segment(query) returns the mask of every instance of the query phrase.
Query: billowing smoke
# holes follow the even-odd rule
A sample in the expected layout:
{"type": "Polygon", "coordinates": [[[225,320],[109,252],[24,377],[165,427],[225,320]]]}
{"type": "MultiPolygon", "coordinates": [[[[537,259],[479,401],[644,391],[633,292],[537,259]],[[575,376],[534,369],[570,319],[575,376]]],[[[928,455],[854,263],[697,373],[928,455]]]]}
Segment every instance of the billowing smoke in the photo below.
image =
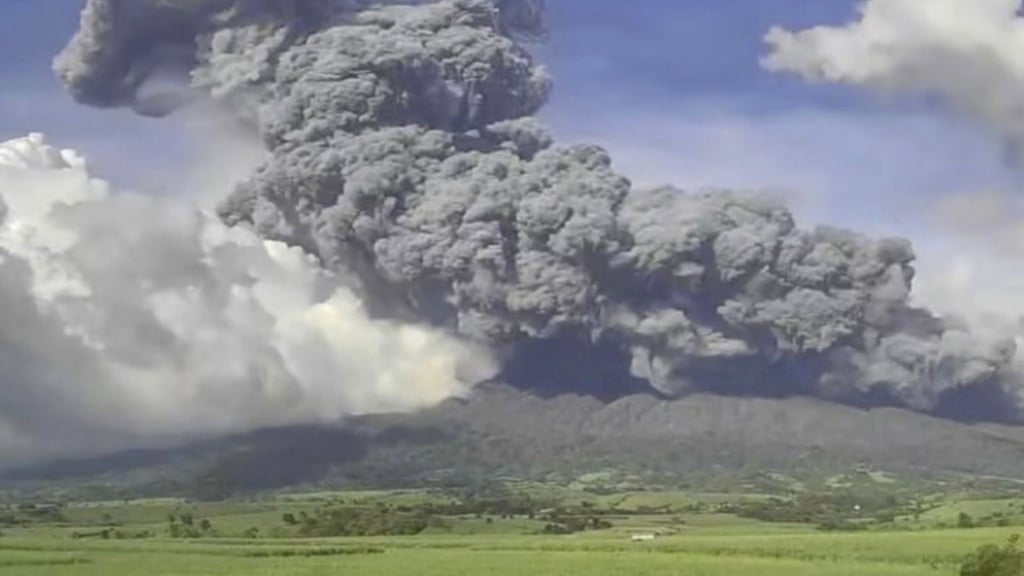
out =
{"type": "MultiPolygon", "coordinates": [[[[1007,144],[1007,159],[1019,167],[1024,149],[1024,57],[1024,20],[1021,0],[937,0],[922,3],[905,0],[863,0],[856,20],[846,25],[817,27],[795,31],[775,28],[765,36],[771,51],[762,63],[769,70],[796,74],[808,81],[845,84],[890,98],[928,98],[977,123],[1007,144]]],[[[918,299],[944,312],[969,319],[976,335],[979,330],[1024,338],[1024,308],[1021,304],[1024,216],[1018,191],[963,190],[938,202],[934,210],[941,234],[955,239],[952,249],[942,251],[942,264],[918,290],[918,299]]],[[[1014,371],[1021,372],[1020,359],[1014,371]]]]}
{"type": "Polygon", "coordinates": [[[228,433],[286,424],[335,421],[348,414],[421,408],[462,392],[490,370],[485,354],[436,329],[371,319],[343,279],[324,270],[299,249],[260,239],[240,227],[232,229],[180,201],[110,192],[106,183],[90,178],[81,157],[55,149],[36,135],[0,144],[0,300],[5,315],[0,325],[0,456],[6,465],[26,459],[177,441],[195,435],[228,433]]]}
{"type": "Polygon", "coordinates": [[[968,402],[979,417],[1017,417],[1013,340],[977,336],[908,304],[915,256],[906,240],[868,238],[839,229],[799,230],[784,206],[723,191],[637,190],[612,170],[609,155],[595,146],[557,147],[531,115],[544,104],[552,84],[521,42],[543,33],[539,3],[525,0],[440,0],[432,2],[368,2],[336,0],[180,2],[89,0],[78,35],[57,61],[57,69],[76,99],[99,106],[130,106],[144,113],[166,113],[193,99],[213,100],[259,131],[271,156],[223,202],[218,212],[227,225],[254,229],[263,238],[301,248],[341,277],[358,279],[356,290],[374,316],[431,322],[485,345],[506,357],[505,376],[529,387],[559,376],[561,389],[623,393],[622,385],[651,386],[670,396],[696,390],[768,395],[809,394],[862,404],[897,404],[940,413],[954,413],[957,402],[968,402]],[[154,88],[175,77],[189,80],[163,92],[154,88]]]}

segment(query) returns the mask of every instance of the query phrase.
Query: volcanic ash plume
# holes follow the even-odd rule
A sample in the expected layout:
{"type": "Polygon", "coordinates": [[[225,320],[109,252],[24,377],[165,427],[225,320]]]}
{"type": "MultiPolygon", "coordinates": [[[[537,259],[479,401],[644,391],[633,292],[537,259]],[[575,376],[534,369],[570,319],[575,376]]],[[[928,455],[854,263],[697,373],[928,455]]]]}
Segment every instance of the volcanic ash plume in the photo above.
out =
{"type": "Polygon", "coordinates": [[[260,239],[240,228],[233,229],[181,202],[110,192],[106,183],[90,178],[80,157],[48,146],[40,135],[0,144],[0,299],[5,316],[0,325],[0,452],[6,465],[30,458],[78,454],[286,424],[335,421],[350,413],[418,409],[459,393],[487,373],[486,356],[435,329],[370,319],[356,295],[299,249],[260,239]]]}
{"type": "Polygon", "coordinates": [[[57,69],[75,98],[91,104],[165,113],[194,99],[217,101],[260,132],[270,158],[222,203],[219,213],[227,225],[252,227],[261,237],[301,248],[338,274],[359,279],[357,289],[371,313],[450,327],[506,356],[505,375],[517,374],[527,386],[562,366],[581,367],[577,382],[560,382],[566,389],[597,390],[611,358],[621,371],[611,376],[674,395],[694,390],[771,395],[801,393],[866,404],[891,403],[956,415],[956,405],[969,403],[981,417],[1015,417],[1017,385],[1011,369],[1015,351],[1012,340],[978,338],[908,305],[915,257],[907,241],[869,238],[838,229],[799,230],[785,207],[727,192],[638,191],[612,170],[609,156],[596,146],[557,147],[532,116],[545,102],[552,83],[519,42],[543,34],[538,1],[442,0],[433,2],[263,1],[180,2],[89,0],[79,33],[57,61],[57,69]],[[152,89],[170,77],[187,78],[187,83],[165,93],[152,89]],[[573,351],[549,363],[551,349],[573,351]]]}

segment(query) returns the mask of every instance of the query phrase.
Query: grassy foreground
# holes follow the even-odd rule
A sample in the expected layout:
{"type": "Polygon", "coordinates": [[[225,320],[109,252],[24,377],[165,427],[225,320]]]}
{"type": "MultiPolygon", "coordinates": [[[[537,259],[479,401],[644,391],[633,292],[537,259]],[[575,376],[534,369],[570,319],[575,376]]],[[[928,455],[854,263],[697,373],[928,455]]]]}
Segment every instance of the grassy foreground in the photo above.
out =
{"type": "MultiPolygon", "coordinates": [[[[760,502],[757,495],[732,496],[671,492],[624,493],[591,498],[585,509],[608,521],[599,529],[586,529],[570,534],[544,532],[550,520],[535,516],[468,514],[442,516],[413,536],[303,537],[299,521],[282,522],[282,516],[298,516],[310,523],[326,507],[346,505],[373,510],[446,505],[445,497],[411,491],[324,494],[280,497],[259,501],[198,504],[175,500],[64,504],[59,509],[6,507],[10,524],[0,539],[0,573],[22,576],[150,575],[155,576],[322,576],[342,574],[350,576],[407,575],[438,576],[653,575],[706,576],[750,574],[761,576],[956,575],[963,557],[981,545],[1006,541],[1010,535],[1024,531],[1024,499],[944,499],[924,512],[851,531],[824,531],[814,524],[764,521],[721,511],[731,502],[760,502]],[[961,513],[1002,520],[1004,525],[957,528],[955,523],[961,513]],[[206,525],[199,537],[172,535],[187,513],[190,526],[206,525]],[[653,541],[634,541],[639,534],[659,534],[653,541]]],[[[587,496],[565,492],[559,502],[587,501],[587,496]]]]}
{"type": "Polygon", "coordinates": [[[424,576],[608,574],[633,575],[669,574],[706,576],[743,574],[776,575],[892,575],[956,574],[960,558],[978,546],[1010,534],[1006,529],[902,533],[828,534],[802,533],[768,535],[670,536],[654,543],[636,543],[613,537],[466,536],[320,540],[189,541],[104,542],[9,538],[0,543],[0,573],[61,576],[96,575],[271,575],[278,576],[419,574],[424,576]]]}

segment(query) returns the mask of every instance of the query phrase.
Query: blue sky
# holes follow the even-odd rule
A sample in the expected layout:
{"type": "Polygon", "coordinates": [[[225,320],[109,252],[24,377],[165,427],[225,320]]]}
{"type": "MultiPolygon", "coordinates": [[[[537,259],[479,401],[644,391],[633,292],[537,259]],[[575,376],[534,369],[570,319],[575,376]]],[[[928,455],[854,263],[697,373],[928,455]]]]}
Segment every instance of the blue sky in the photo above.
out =
{"type": "Polygon", "coordinates": [[[544,116],[563,139],[595,141],[611,149],[618,167],[643,185],[669,182],[688,187],[732,187],[767,190],[785,195],[805,223],[834,223],[878,233],[924,236],[928,223],[927,206],[940,196],[1012,186],[1020,175],[1004,163],[999,148],[992,138],[966,122],[916,102],[883,102],[849,87],[809,85],[798,78],[762,71],[759,62],[766,49],[762,37],[773,25],[793,29],[846,23],[854,18],[859,3],[853,0],[664,0],[550,0],[552,36],[540,55],[556,77],[556,93],[544,116]]]}
{"type": "MultiPolygon", "coordinates": [[[[919,235],[929,204],[942,195],[1011,186],[1020,175],[1002,162],[996,143],[961,120],[912,103],[882,103],[847,88],[806,85],[798,79],[764,72],[758,62],[764,52],[763,35],[773,24],[793,28],[846,22],[855,14],[855,0],[549,0],[551,37],[537,52],[556,79],[556,93],[543,115],[561,141],[594,141],[611,149],[618,168],[642,185],[672,182],[686,187],[713,186],[765,190],[786,196],[805,222],[837,223],[874,232],[919,235]]],[[[77,148],[87,155],[100,175],[123,185],[164,193],[188,158],[187,147],[173,122],[143,119],[122,111],[96,111],[74,105],[51,76],[49,62],[74,30],[81,0],[2,0],[0,10],[0,70],[0,139],[40,130],[61,145],[77,148]]]]}
{"type": "Polygon", "coordinates": [[[74,148],[84,153],[101,176],[126,185],[141,187],[171,175],[187,157],[183,142],[175,137],[175,127],[152,120],[136,117],[125,111],[96,110],[76,105],[64,92],[51,71],[51,61],[77,28],[78,14],[85,0],[0,0],[0,53],[6,56],[0,60],[0,140],[21,136],[28,132],[44,132],[58,145],[74,148]]]}

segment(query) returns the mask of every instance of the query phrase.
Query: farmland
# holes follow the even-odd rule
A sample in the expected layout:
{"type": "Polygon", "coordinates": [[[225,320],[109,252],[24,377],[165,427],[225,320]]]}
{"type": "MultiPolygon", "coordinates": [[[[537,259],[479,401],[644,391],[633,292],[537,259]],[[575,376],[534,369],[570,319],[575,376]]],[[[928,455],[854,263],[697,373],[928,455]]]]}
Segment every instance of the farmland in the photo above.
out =
{"type": "Polygon", "coordinates": [[[846,512],[848,495],[825,503],[843,502],[842,508],[823,506],[821,498],[800,498],[755,494],[715,494],[652,490],[597,495],[567,488],[519,485],[511,491],[470,497],[447,491],[421,490],[281,494],[229,501],[199,503],[176,499],[6,504],[0,518],[6,525],[0,538],[0,572],[29,576],[130,575],[355,575],[420,574],[426,576],[588,574],[644,575],[669,574],[709,576],[754,573],[765,575],[955,575],[964,556],[982,545],[1003,542],[1024,528],[1024,501],[1017,496],[933,495],[926,502],[860,497],[866,509],[846,512]],[[834,524],[754,519],[765,514],[841,515],[834,524]]]}

